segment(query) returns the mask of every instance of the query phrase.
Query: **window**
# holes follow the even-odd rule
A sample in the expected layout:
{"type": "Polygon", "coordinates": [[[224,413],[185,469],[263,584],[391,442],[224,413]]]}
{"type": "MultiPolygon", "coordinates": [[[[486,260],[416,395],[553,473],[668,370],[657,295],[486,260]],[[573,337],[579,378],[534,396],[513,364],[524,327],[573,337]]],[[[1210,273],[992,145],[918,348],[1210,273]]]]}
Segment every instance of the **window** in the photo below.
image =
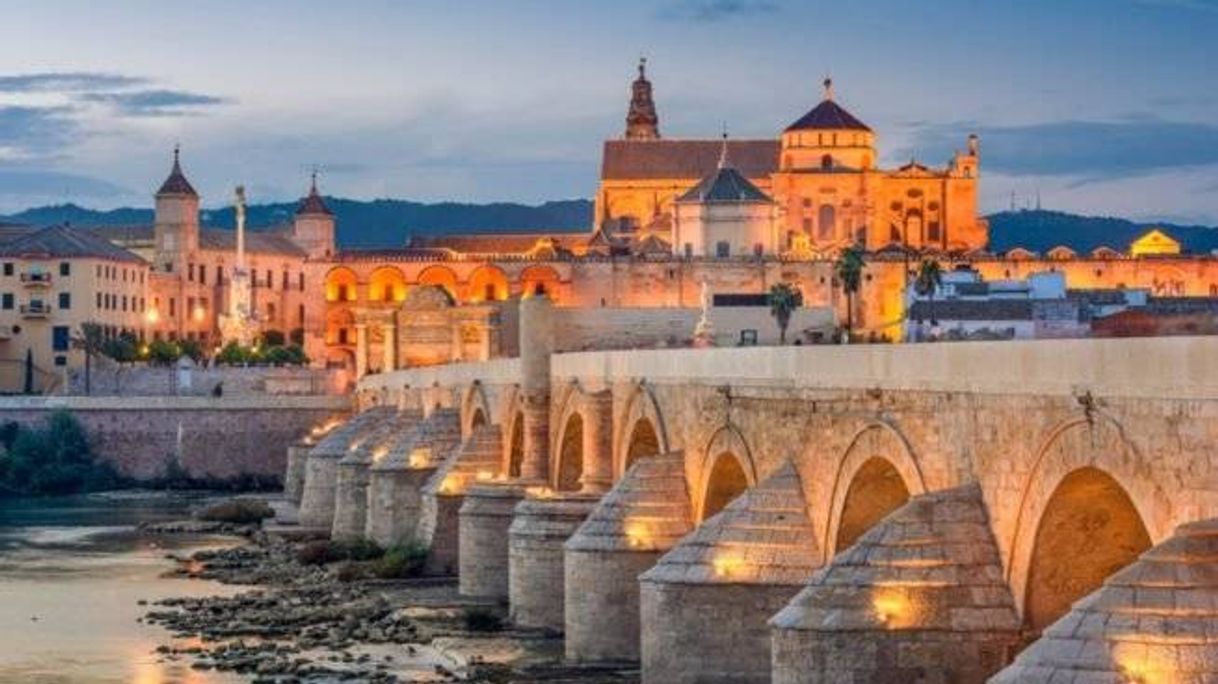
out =
{"type": "Polygon", "coordinates": [[[932,220],[927,223],[927,240],[931,242],[939,242],[941,238],[940,222],[936,220],[932,220]]]}
{"type": "Polygon", "coordinates": [[[172,297],[168,299],[169,309],[169,315],[171,318],[176,316],[176,299],[172,297]]]}
{"type": "Polygon", "coordinates": [[[200,265],[199,270],[199,283],[206,285],[206,269],[204,265],[200,265]]]}
{"type": "Polygon", "coordinates": [[[721,258],[725,258],[730,256],[730,243],[727,241],[720,241],[716,243],[716,257],[721,258]]]}
{"type": "Polygon", "coordinates": [[[223,284],[223,265],[217,265],[215,271],[215,284],[219,285],[223,284]]]}
{"type": "Polygon", "coordinates": [[[70,262],[60,262],[59,267],[59,275],[65,277],[70,276],[71,266],[70,262]]]}
{"type": "Polygon", "coordinates": [[[289,287],[289,273],[285,269],[282,274],[281,288],[286,291],[289,287]]]}
{"type": "Polygon", "coordinates": [[[835,207],[826,203],[820,207],[818,213],[818,239],[822,241],[829,241],[834,239],[836,227],[835,222],[835,207]]]}
{"type": "Polygon", "coordinates": [[[0,297],[0,309],[7,310],[12,310],[14,307],[14,295],[11,293],[3,293],[0,297]]]}
{"type": "Polygon", "coordinates": [[[3,265],[3,274],[6,276],[10,276],[14,275],[14,264],[11,262],[5,262],[3,265]]]}
{"type": "Polygon", "coordinates": [[[305,306],[301,303],[298,307],[298,323],[303,326],[305,319],[305,306]]]}
{"type": "Polygon", "coordinates": [[[69,326],[53,326],[52,345],[53,351],[60,352],[68,351],[70,342],[69,330],[69,326]]]}
{"type": "Polygon", "coordinates": [[[266,284],[268,289],[273,289],[273,273],[269,268],[266,272],[266,284]]]}
{"type": "Polygon", "coordinates": [[[269,320],[274,321],[276,314],[276,308],[274,303],[267,303],[267,316],[269,320]]]}
{"type": "Polygon", "coordinates": [[[821,166],[822,170],[828,170],[832,169],[833,165],[833,157],[828,154],[824,154],[821,159],[821,166]]]}
{"type": "Polygon", "coordinates": [[[349,344],[348,328],[340,328],[338,332],[338,343],[344,345],[349,344]]]}
{"type": "Polygon", "coordinates": [[[195,309],[195,297],[188,297],[186,301],[186,308],[185,315],[188,317],[192,316],[195,309]]]}
{"type": "Polygon", "coordinates": [[[67,357],[63,355],[56,355],[54,358],[54,365],[60,367],[67,366],[67,357]]]}
{"type": "Polygon", "coordinates": [[[98,264],[96,267],[96,276],[99,280],[102,277],[103,273],[103,269],[102,265],[98,264]]]}
{"type": "Polygon", "coordinates": [[[303,272],[298,273],[298,286],[299,290],[303,292],[305,289],[305,277],[303,272]]]}
{"type": "Polygon", "coordinates": [[[193,282],[195,278],[195,265],[192,263],[188,263],[188,280],[193,282]]]}
{"type": "Polygon", "coordinates": [[[121,310],[125,313],[128,309],[128,299],[127,295],[123,295],[121,299],[121,310]]]}
{"type": "Polygon", "coordinates": [[[71,308],[71,296],[69,292],[62,292],[58,294],[58,307],[62,310],[66,310],[71,308]]]}

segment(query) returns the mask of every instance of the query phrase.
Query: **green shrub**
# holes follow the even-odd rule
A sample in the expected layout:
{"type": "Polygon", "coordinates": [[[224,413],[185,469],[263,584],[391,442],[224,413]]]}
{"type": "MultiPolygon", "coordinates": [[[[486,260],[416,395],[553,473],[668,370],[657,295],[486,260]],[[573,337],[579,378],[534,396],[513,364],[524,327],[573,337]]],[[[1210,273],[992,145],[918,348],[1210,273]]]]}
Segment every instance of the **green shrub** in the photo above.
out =
{"type": "Polygon", "coordinates": [[[219,522],[238,524],[253,524],[274,516],[274,511],[265,501],[257,499],[236,498],[209,506],[198,512],[196,516],[200,521],[219,522]]]}
{"type": "Polygon", "coordinates": [[[179,348],[181,355],[185,355],[197,363],[202,359],[204,355],[202,345],[196,340],[189,340],[184,340],[179,343],[179,348]]]}
{"type": "Polygon", "coordinates": [[[163,340],[155,340],[148,344],[148,360],[150,364],[157,365],[169,365],[175,363],[182,353],[177,343],[163,340]]]}
{"type": "Polygon", "coordinates": [[[384,550],[373,542],[365,540],[350,542],[318,541],[305,544],[298,549],[296,555],[298,562],[305,565],[324,565],[340,561],[365,561],[376,560],[384,554],[384,550]]]}
{"type": "Polygon", "coordinates": [[[215,357],[217,362],[230,365],[240,365],[246,363],[249,359],[249,354],[247,349],[234,342],[228,342],[215,357]]]}
{"type": "Polygon", "coordinates": [[[87,438],[79,422],[68,411],[56,411],[49,416],[44,427],[11,426],[7,423],[1,430],[0,438],[8,445],[0,460],[0,491],[32,495],[69,494],[115,487],[121,480],[111,466],[103,462],[95,462],[91,454],[87,438]]]}
{"type": "Polygon", "coordinates": [[[474,632],[496,632],[503,629],[503,620],[497,613],[490,609],[482,607],[466,607],[463,612],[464,623],[467,631],[474,632]]]}
{"type": "Polygon", "coordinates": [[[427,547],[416,543],[403,546],[396,546],[388,549],[375,565],[373,571],[376,576],[383,579],[396,579],[417,577],[422,574],[428,555],[427,547]]]}

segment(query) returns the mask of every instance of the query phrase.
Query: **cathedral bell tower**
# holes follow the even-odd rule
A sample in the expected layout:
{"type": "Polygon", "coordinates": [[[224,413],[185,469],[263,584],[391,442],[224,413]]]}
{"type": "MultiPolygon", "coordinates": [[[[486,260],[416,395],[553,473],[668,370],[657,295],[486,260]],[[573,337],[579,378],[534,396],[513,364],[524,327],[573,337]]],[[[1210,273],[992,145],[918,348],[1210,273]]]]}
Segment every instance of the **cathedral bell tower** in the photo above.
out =
{"type": "Polygon", "coordinates": [[[335,216],[325,203],[317,188],[317,173],[313,172],[309,193],[300,201],[294,218],[292,236],[294,241],[306,251],[310,258],[328,258],[335,250],[335,216]]]}
{"type": "Polygon", "coordinates": [[[638,76],[632,85],[632,96],[626,120],[625,140],[655,140],[660,138],[658,126],[658,117],[652,95],[652,85],[645,75],[646,59],[641,57],[638,68],[638,76]]]}
{"type": "Polygon", "coordinates": [[[188,256],[198,250],[199,236],[199,196],[182,172],[179,156],[179,150],[175,145],[172,171],[155,195],[154,237],[155,241],[155,270],[169,272],[182,272],[188,256]]]}

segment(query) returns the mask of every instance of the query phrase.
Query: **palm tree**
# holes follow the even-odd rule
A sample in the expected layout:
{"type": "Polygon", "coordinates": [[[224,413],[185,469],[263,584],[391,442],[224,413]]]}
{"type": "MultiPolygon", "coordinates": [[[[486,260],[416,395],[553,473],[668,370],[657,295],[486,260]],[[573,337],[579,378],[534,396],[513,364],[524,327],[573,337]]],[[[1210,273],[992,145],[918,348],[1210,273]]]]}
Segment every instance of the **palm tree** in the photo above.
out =
{"type": "Polygon", "coordinates": [[[780,330],[780,344],[785,344],[785,337],[793,311],[802,304],[802,294],[796,287],[786,282],[781,282],[772,286],[768,294],[768,302],[770,307],[771,315],[775,318],[780,330]]]}
{"type": "Polygon", "coordinates": [[[853,325],[854,297],[861,288],[863,268],[864,270],[863,250],[859,245],[853,245],[843,250],[834,265],[835,276],[847,299],[847,337],[852,331],[853,325]]]}
{"type": "Polygon", "coordinates": [[[942,285],[942,268],[938,261],[933,259],[924,259],[920,265],[915,280],[915,290],[919,296],[928,297],[928,306],[930,313],[930,322],[932,327],[937,326],[934,307],[934,297],[936,292],[942,285]]]}
{"type": "Polygon", "coordinates": [[[85,322],[80,325],[80,335],[73,340],[74,344],[85,352],[85,395],[91,394],[91,373],[92,359],[101,353],[105,345],[105,334],[101,325],[94,322],[85,322]]]}

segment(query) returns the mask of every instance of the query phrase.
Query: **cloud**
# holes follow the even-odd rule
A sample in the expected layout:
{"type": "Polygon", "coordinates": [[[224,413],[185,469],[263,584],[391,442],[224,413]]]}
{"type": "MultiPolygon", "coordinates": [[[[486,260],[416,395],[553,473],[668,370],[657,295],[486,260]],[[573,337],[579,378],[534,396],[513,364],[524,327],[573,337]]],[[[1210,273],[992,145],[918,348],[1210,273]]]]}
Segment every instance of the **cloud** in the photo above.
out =
{"type": "Polygon", "coordinates": [[[141,90],[129,92],[88,93],[79,96],[81,101],[111,105],[122,114],[130,116],[185,116],[197,113],[199,108],[224,104],[228,101],[217,96],[174,90],[141,90]]]}
{"type": "Polygon", "coordinates": [[[43,72],[30,74],[0,75],[0,92],[11,93],[50,92],[77,92],[120,89],[138,86],[146,83],[147,79],[118,74],[101,72],[43,72]]]}
{"type": "Polygon", "coordinates": [[[718,22],[743,17],[773,13],[778,10],[777,4],[768,0],[676,0],[659,10],[658,15],[661,19],[707,23],[718,22]]]}
{"type": "Polygon", "coordinates": [[[0,161],[14,162],[51,156],[76,138],[78,125],[71,117],[71,107],[0,106],[0,161]]]}
{"type": "Polygon", "coordinates": [[[913,134],[914,146],[897,154],[901,159],[916,151],[922,158],[944,156],[952,149],[964,146],[963,132],[976,131],[982,139],[983,168],[1017,176],[1030,175],[1069,176],[1089,181],[1137,176],[1161,170],[1218,164],[1218,125],[1165,121],[1152,118],[1138,117],[1114,122],[1066,121],[1003,127],[985,127],[970,122],[916,127],[913,134]]]}

